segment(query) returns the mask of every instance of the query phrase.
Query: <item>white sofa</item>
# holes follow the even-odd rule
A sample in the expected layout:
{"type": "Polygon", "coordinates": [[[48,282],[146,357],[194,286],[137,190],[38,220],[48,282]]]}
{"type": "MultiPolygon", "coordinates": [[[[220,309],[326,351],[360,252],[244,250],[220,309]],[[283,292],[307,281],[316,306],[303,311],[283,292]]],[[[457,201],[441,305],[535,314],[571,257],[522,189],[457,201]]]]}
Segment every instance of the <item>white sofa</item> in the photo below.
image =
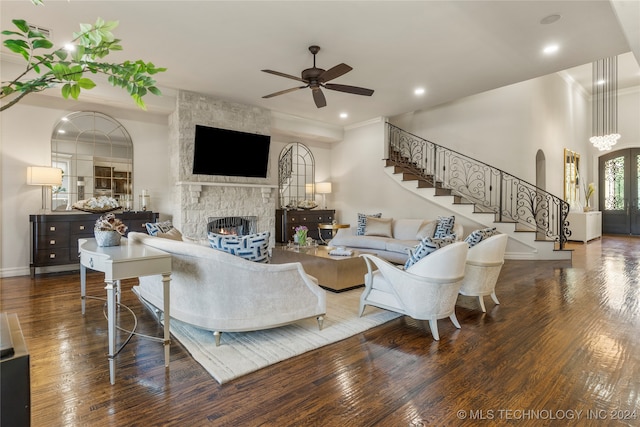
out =
{"type": "MultiPolygon", "coordinates": [[[[358,250],[362,252],[373,254],[390,262],[400,264],[405,263],[408,258],[408,250],[414,248],[425,237],[433,236],[437,221],[418,219],[392,219],[390,237],[365,235],[356,235],[356,227],[339,229],[334,238],[330,241],[329,246],[342,247],[358,250]]],[[[462,241],[465,227],[455,221],[453,231],[456,235],[456,240],[462,241]]]]}
{"type": "MultiPolygon", "coordinates": [[[[317,317],[320,329],[326,310],[326,292],[318,286],[316,279],[306,274],[300,263],[276,264],[257,263],[218,250],[192,243],[151,236],[131,231],[128,235],[129,240],[172,253],[172,268],[170,290],[171,317],[203,329],[212,330],[219,346],[221,333],[258,330],[276,327],[306,318],[317,317]]],[[[141,277],[138,286],[134,286],[134,292],[158,311],[163,305],[163,288],[160,275],[141,277]]]]}

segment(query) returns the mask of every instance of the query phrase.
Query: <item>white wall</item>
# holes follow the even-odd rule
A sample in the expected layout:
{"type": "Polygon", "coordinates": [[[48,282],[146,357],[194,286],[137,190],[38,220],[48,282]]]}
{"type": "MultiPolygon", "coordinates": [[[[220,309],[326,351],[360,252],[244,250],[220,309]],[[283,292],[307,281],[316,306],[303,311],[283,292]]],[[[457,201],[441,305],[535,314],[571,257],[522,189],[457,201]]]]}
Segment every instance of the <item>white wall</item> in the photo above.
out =
{"type": "MultiPolygon", "coordinates": [[[[335,144],[332,150],[332,174],[334,182],[333,187],[337,221],[356,227],[358,213],[382,213],[383,217],[436,219],[438,215],[449,215],[450,212],[402,188],[386,175],[383,169],[385,124],[385,120],[380,118],[346,129],[343,141],[335,144]]],[[[472,226],[470,222],[461,221],[466,228],[472,226]]]]}
{"type": "Polygon", "coordinates": [[[568,148],[586,155],[591,151],[588,140],[590,112],[589,101],[586,96],[575,83],[565,80],[557,73],[479,94],[426,110],[414,112],[391,118],[392,123],[416,135],[484,162],[531,183],[536,183],[536,153],[540,148],[546,156],[546,177],[547,191],[563,199],[563,149],[568,148]]]}
{"type": "Polygon", "coordinates": [[[51,133],[57,122],[64,116],[75,111],[97,111],[109,115],[119,121],[129,131],[134,147],[134,198],[144,188],[151,192],[150,208],[163,214],[170,211],[170,202],[166,194],[171,184],[168,179],[167,130],[166,116],[131,110],[125,110],[102,105],[71,101],[66,101],[49,96],[31,95],[21,102],[0,114],[1,179],[0,258],[0,277],[29,274],[30,243],[29,238],[29,215],[36,213],[41,209],[41,188],[26,185],[26,167],[33,165],[51,165],[51,133]]]}

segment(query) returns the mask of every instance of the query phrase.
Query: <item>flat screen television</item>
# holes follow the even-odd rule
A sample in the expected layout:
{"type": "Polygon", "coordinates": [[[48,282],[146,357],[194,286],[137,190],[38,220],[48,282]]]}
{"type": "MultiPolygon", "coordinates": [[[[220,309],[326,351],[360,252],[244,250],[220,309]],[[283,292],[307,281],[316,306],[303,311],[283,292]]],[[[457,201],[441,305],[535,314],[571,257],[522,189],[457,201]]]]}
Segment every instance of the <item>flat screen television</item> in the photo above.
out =
{"type": "Polygon", "coordinates": [[[193,174],[246,177],[258,177],[267,178],[270,141],[270,136],[254,134],[224,129],[209,127],[201,125],[196,125],[193,170],[193,174]]]}

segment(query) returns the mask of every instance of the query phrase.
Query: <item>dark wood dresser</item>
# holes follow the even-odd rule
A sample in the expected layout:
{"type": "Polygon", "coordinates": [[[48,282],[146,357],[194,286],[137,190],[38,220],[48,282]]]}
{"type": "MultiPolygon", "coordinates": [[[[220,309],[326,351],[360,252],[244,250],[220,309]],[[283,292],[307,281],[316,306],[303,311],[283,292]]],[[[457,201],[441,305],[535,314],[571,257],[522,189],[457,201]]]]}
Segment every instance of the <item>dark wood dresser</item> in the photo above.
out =
{"type": "MultiPolygon", "coordinates": [[[[276,242],[281,243],[286,243],[293,240],[293,236],[295,233],[295,228],[303,225],[308,228],[308,236],[316,240],[320,239],[318,227],[319,223],[331,223],[335,217],[335,210],[323,210],[319,209],[307,210],[296,210],[276,209],[276,242]]],[[[322,230],[324,239],[331,239],[331,230],[322,230]]]]}
{"type": "MultiPolygon", "coordinates": [[[[51,213],[53,214],[30,215],[31,247],[31,260],[30,265],[32,277],[36,272],[36,268],[69,265],[70,270],[79,268],[78,249],[78,238],[93,237],[94,225],[101,214],[79,213],[51,213]]],[[[123,212],[115,213],[116,217],[126,224],[129,231],[147,232],[144,223],[151,222],[157,222],[159,214],[149,211],[123,212]]],[[[57,268],[56,271],[64,271],[64,268],[57,268]]]]}

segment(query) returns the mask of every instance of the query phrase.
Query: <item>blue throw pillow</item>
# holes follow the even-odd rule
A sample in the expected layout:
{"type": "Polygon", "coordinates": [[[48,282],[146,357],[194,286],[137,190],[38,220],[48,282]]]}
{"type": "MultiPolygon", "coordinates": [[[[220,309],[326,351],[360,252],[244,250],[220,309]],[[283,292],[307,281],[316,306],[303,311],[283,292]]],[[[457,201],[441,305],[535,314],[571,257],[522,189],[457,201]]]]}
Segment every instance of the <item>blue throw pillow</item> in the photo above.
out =
{"type": "Polygon", "coordinates": [[[166,233],[170,231],[173,227],[171,221],[162,221],[164,222],[150,223],[145,223],[145,227],[148,234],[152,236],[156,236],[158,232],[162,233],[166,233]]]}
{"type": "Polygon", "coordinates": [[[357,227],[356,231],[356,235],[361,236],[365,235],[365,232],[367,217],[380,218],[381,218],[382,214],[382,213],[373,214],[369,215],[358,213],[357,227]]]}
{"type": "Polygon", "coordinates": [[[495,227],[489,228],[475,230],[463,240],[469,245],[469,249],[484,240],[494,235],[499,234],[495,227]]]}
{"type": "Polygon", "coordinates": [[[455,242],[456,237],[455,234],[451,234],[441,239],[428,237],[423,238],[414,250],[409,252],[409,257],[405,264],[404,268],[407,269],[418,261],[432,253],[438,249],[455,242]]]}
{"type": "Polygon", "coordinates": [[[269,262],[268,252],[270,232],[257,233],[245,236],[223,235],[210,232],[207,236],[211,247],[215,249],[227,252],[254,262],[267,263],[269,262]]]}
{"type": "Polygon", "coordinates": [[[436,238],[443,238],[453,233],[453,230],[455,221],[455,217],[453,215],[449,217],[445,217],[439,216],[437,220],[436,228],[433,237],[436,238]]]}

